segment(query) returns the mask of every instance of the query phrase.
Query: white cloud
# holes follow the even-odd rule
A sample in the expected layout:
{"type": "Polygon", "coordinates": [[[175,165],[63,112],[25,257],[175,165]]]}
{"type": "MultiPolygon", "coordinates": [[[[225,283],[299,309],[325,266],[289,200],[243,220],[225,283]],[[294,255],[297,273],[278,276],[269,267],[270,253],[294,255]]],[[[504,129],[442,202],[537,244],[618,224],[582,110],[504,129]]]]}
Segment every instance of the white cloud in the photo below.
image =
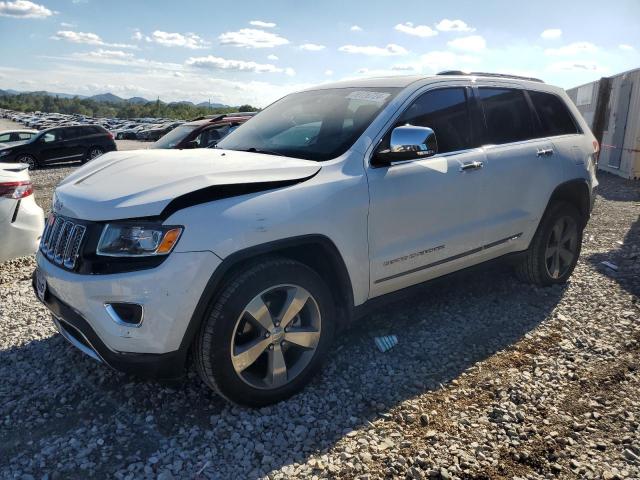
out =
{"type": "Polygon", "coordinates": [[[559,39],[562,35],[562,29],[553,28],[551,29],[545,29],[545,30],[541,32],[540,37],[547,40],[555,39],[559,39]]]}
{"type": "Polygon", "coordinates": [[[259,20],[253,20],[249,22],[250,25],[262,28],[272,28],[276,27],[276,24],[272,22],[267,22],[259,20]]]}
{"type": "Polygon", "coordinates": [[[236,31],[223,33],[218,38],[221,44],[245,48],[270,48],[283,45],[290,43],[287,39],[279,35],[261,30],[246,28],[236,31]]]}
{"type": "Polygon", "coordinates": [[[355,32],[359,32],[363,31],[362,27],[361,27],[358,25],[352,25],[350,28],[350,30],[355,32]]]}
{"type": "Polygon", "coordinates": [[[334,71],[330,69],[326,69],[328,70],[325,70],[324,74],[327,76],[332,76],[334,73],[334,71]]]}
{"type": "Polygon", "coordinates": [[[56,13],[42,5],[25,0],[17,0],[15,1],[0,1],[0,16],[19,18],[46,18],[56,13]]]}
{"type": "Polygon", "coordinates": [[[326,48],[324,45],[315,44],[311,43],[306,43],[299,46],[300,50],[311,51],[318,51],[322,50],[326,48]]]}
{"type": "Polygon", "coordinates": [[[439,33],[427,25],[415,25],[411,22],[407,22],[403,24],[398,24],[393,28],[396,30],[407,34],[424,38],[434,36],[439,33]]]}
{"type": "Polygon", "coordinates": [[[339,51],[352,54],[360,54],[372,56],[388,56],[405,55],[409,52],[404,47],[394,44],[389,44],[385,47],[346,45],[339,47],[339,51]]]}
{"type": "Polygon", "coordinates": [[[573,72],[580,71],[584,71],[597,73],[598,72],[602,73],[607,71],[607,68],[601,65],[594,61],[570,60],[568,61],[561,61],[550,64],[548,67],[549,70],[557,72],[568,71],[573,72]]]}
{"type": "Polygon", "coordinates": [[[34,81],[28,90],[47,90],[82,95],[111,92],[124,98],[140,96],[154,100],[158,95],[163,102],[188,100],[198,103],[209,98],[214,102],[232,105],[250,104],[259,107],[265,106],[284,95],[294,91],[298,91],[311,87],[308,83],[279,80],[272,83],[262,81],[243,79],[239,81],[216,78],[210,71],[193,69],[182,70],[183,76],[177,76],[171,70],[150,70],[144,69],[129,71],[124,76],[121,69],[107,69],[99,66],[95,68],[85,65],[71,65],[58,63],[43,76],[41,70],[11,68],[0,64],[0,76],[6,75],[6,79],[0,79],[0,88],[14,88],[29,79],[34,81]]]}
{"type": "Polygon", "coordinates": [[[112,43],[104,42],[97,34],[88,32],[78,32],[67,30],[61,30],[51,37],[51,39],[58,40],[62,40],[78,44],[86,44],[90,45],[111,47],[120,48],[136,48],[135,46],[126,44],[112,43]]]}
{"type": "Polygon", "coordinates": [[[82,52],[74,53],[70,56],[52,57],[44,57],[58,60],[75,61],[104,65],[110,65],[131,67],[137,69],[144,69],[147,71],[152,68],[155,71],[176,71],[184,68],[181,64],[162,62],[135,57],[133,54],[117,50],[98,49],[90,52],[82,52]]]}
{"type": "Polygon", "coordinates": [[[551,56],[570,56],[577,55],[583,53],[595,53],[598,49],[595,45],[589,42],[581,41],[583,42],[575,42],[561,47],[555,48],[549,48],[544,51],[545,54],[551,56]]]}
{"type": "Polygon", "coordinates": [[[76,27],[76,24],[64,22],[61,22],[60,25],[61,27],[66,28],[72,28],[76,27]]]}
{"type": "Polygon", "coordinates": [[[284,73],[288,75],[295,75],[295,70],[288,68],[284,69],[271,64],[261,64],[253,61],[233,60],[210,55],[205,57],[190,57],[185,63],[190,66],[214,70],[243,71],[257,73],[284,73]]]}
{"type": "Polygon", "coordinates": [[[482,36],[478,35],[472,35],[470,36],[462,37],[454,39],[448,42],[447,45],[452,48],[457,50],[473,52],[480,52],[486,48],[486,41],[482,36]]]}
{"type": "Polygon", "coordinates": [[[207,48],[210,44],[197,35],[190,33],[183,34],[179,33],[173,33],[156,30],[152,34],[147,40],[167,47],[182,47],[192,49],[198,49],[207,48]]]}
{"type": "Polygon", "coordinates": [[[443,19],[436,25],[436,29],[445,32],[472,32],[476,30],[476,29],[469,26],[463,21],[459,19],[451,20],[447,19],[443,19]]]}
{"type": "Polygon", "coordinates": [[[134,54],[118,50],[114,50],[98,49],[98,50],[86,53],[85,55],[89,57],[96,58],[126,59],[133,58],[134,54]]]}
{"type": "Polygon", "coordinates": [[[632,45],[624,44],[620,44],[619,47],[619,49],[624,51],[631,52],[635,51],[635,49],[632,45]]]}
{"type": "Polygon", "coordinates": [[[131,38],[134,40],[139,41],[143,40],[144,36],[141,31],[136,29],[133,33],[131,38]]]}
{"type": "Polygon", "coordinates": [[[267,56],[267,58],[268,60],[275,61],[279,60],[279,57],[277,55],[271,54],[267,56]]]}

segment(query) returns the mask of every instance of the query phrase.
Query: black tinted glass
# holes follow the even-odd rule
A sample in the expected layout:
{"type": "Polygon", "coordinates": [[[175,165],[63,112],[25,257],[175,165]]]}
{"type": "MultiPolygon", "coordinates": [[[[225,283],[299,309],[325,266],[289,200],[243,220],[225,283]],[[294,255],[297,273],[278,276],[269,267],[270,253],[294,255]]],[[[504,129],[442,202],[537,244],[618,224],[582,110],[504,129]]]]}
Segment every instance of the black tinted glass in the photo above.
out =
{"type": "Polygon", "coordinates": [[[577,133],[578,131],[575,121],[562,100],[556,96],[552,94],[541,92],[530,91],[528,92],[542,125],[544,136],[551,136],[577,133]]]}
{"type": "Polygon", "coordinates": [[[515,89],[489,88],[479,88],[479,97],[483,108],[487,126],[487,135],[484,144],[500,144],[526,140],[539,136],[534,131],[532,115],[523,91],[515,89]]]}
{"type": "Polygon", "coordinates": [[[448,88],[428,92],[419,97],[402,115],[396,126],[407,124],[431,128],[435,133],[438,145],[438,153],[443,153],[473,148],[470,117],[466,97],[466,92],[464,88],[448,88]]]}

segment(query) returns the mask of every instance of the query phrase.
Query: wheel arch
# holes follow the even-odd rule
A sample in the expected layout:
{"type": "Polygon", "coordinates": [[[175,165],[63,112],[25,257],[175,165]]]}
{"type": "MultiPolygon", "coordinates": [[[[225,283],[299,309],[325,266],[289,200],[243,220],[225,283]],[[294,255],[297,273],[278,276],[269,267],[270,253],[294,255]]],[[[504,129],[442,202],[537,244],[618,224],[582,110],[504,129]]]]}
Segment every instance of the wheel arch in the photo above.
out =
{"type": "Polygon", "coordinates": [[[580,213],[582,217],[584,227],[589,219],[591,207],[591,197],[588,185],[586,179],[573,179],[562,183],[555,188],[550,197],[547,203],[542,219],[553,203],[560,201],[564,201],[574,206],[580,213]]]}
{"type": "Polygon", "coordinates": [[[185,360],[202,322],[210,312],[215,300],[226,280],[235,275],[250,263],[271,257],[279,257],[290,258],[306,265],[318,273],[327,284],[336,304],[338,315],[338,328],[347,326],[353,316],[354,305],[352,284],[346,265],[340,253],[332,240],[322,234],[313,234],[294,237],[270,242],[250,247],[236,252],[225,258],[212,274],[191,317],[184,336],[180,345],[180,350],[184,352],[185,360]]]}

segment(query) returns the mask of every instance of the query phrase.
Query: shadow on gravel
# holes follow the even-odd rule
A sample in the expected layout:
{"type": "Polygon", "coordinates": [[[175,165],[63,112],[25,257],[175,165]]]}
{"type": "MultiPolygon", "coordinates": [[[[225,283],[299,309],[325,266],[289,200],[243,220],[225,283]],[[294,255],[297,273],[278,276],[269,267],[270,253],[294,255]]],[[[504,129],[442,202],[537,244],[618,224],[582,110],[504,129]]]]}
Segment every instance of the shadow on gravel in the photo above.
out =
{"type": "MultiPolygon", "coordinates": [[[[619,244],[615,244],[609,252],[592,254],[588,257],[588,261],[601,272],[613,279],[624,289],[635,296],[640,297],[640,217],[637,217],[619,244]],[[617,271],[601,264],[606,261],[618,267],[617,271]]],[[[609,201],[629,203],[630,208],[640,203],[640,181],[628,180],[609,174],[599,173],[600,186],[598,190],[598,195],[609,201]]]]}
{"type": "Polygon", "coordinates": [[[640,202],[640,181],[626,179],[609,173],[604,171],[598,171],[598,179],[600,183],[599,187],[597,189],[597,194],[607,200],[612,201],[618,201],[627,202],[631,201],[640,202]]]}
{"type": "Polygon", "coordinates": [[[303,462],[328,450],[351,431],[384,416],[398,404],[445,386],[474,364],[512,345],[550,316],[565,291],[564,287],[539,289],[517,283],[506,266],[499,265],[458,275],[424,288],[400,303],[390,305],[361,321],[339,336],[322,373],[301,393],[281,404],[257,410],[230,407],[209,391],[191,371],[182,385],[171,388],[151,382],[145,382],[108,370],[67,345],[59,335],[0,352],[0,371],[8,373],[0,384],[0,470],[0,478],[26,472],[38,476],[55,470],[63,478],[111,477],[117,472],[136,472],[135,477],[167,471],[182,479],[200,474],[200,478],[253,478],[290,464],[303,462]],[[391,333],[398,335],[399,345],[384,354],[377,351],[372,337],[391,333]]]}
{"type": "Polygon", "coordinates": [[[624,289],[637,297],[640,297],[640,218],[634,222],[622,241],[622,244],[605,253],[597,253],[588,257],[588,261],[591,263],[600,271],[613,279],[624,289]],[[614,270],[602,264],[604,261],[609,262],[617,266],[618,270],[614,270]]]}

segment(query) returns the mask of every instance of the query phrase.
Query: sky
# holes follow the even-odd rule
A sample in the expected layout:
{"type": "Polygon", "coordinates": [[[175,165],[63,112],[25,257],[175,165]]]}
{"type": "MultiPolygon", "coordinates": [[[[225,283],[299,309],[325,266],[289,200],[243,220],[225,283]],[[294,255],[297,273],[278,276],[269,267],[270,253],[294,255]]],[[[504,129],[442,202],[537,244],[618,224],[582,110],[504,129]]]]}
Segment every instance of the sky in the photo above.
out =
{"type": "Polygon", "coordinates": [[[518,74],[538,77],[551,84],[569,88],[640,66],[640,0],[580,1],[456,1],[250,0],[153,0],[0,0],[0,88],[24,91],[42,90],[83,95],[111,92],[122,97],[142,96],[148,99],[206,101],[232,105],[249,104],[262,107],[288,93],[322,83],[360,77],[415,74],[428,75],[447,69],[518,74]]]}

